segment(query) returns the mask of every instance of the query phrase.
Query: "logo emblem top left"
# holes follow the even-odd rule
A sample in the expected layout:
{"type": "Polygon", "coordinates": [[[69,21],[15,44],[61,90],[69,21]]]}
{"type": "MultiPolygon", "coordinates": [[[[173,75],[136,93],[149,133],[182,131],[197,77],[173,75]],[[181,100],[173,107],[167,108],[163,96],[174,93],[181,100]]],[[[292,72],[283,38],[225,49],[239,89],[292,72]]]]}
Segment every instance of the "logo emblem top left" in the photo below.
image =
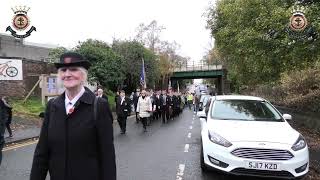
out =
{"type": "Polygon", "coordinates": [[[29,17],[27,16],[27,12],[29,9],[29,8],[27,9],[22,9],[24,10],[14,12],[15,14],[13,18],[13,20],[12,24],[14,28],[21,31],[26,29],[29,25],[30,24],[29,21],[29,17]]]}
{"type": "Polygon", "coordinates": [[[32,31],[36,31],[36,28],[33,26],[29,29],[27,31],[28,26],[29,28],[30,23],[30,19],[27,14],[30,8],[25,6],[16,6],[15,8],[11,8],[14,13],[14,16],[12,20],[12,27],[10,26],[7,27],[6,31],[10,31],[12,36],[16,37],[17,38],[24,38],[30,36],[32,31]],[[17,31],[24,31],[27,30],[24,34],[21,35],[16,32],[17,31]],[[13,30],[12,28],[13,26],[13,30]]]}

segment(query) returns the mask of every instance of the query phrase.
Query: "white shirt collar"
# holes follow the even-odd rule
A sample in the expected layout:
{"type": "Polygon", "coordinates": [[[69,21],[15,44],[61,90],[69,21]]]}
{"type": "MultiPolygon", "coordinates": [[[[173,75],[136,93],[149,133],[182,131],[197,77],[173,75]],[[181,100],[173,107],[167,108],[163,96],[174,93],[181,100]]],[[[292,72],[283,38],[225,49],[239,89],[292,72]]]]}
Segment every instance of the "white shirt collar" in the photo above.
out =
{"type": "Polygon", "coordinates": [[[65,106],[68,114],[69,109],[68,108],[69,106],[73,107],[75,104],[84,93],[85,92],[85,88],[83,86],[82,88],[78,94],[71,100],[69,100],[69,97],[68,99],[66,92],[65,95],[65,106]]]}

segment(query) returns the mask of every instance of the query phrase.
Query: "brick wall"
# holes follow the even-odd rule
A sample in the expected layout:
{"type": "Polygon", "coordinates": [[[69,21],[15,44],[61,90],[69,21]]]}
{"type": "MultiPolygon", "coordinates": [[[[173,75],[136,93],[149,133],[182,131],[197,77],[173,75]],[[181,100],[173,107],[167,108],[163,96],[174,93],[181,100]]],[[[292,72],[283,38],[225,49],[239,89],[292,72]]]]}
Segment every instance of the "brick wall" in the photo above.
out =
{"type": "MultiPolygon", "coordinates": [[[[0,96],[5,96],[23,98],[26,96],[33,87],[38,80],[39,80],[39,76],[42,74],[55,73],[56,71],[53,65],[49,64],[45,62],[30,60],[24,60],[22,61],[23,71],[23,80],[19,81],[8,81],[4,80],[0,81],[0,96]]],[[[32,95],[32,96],[36,96],[41,97],[41,90],[38,85],[35,90],[32,95]]]]}

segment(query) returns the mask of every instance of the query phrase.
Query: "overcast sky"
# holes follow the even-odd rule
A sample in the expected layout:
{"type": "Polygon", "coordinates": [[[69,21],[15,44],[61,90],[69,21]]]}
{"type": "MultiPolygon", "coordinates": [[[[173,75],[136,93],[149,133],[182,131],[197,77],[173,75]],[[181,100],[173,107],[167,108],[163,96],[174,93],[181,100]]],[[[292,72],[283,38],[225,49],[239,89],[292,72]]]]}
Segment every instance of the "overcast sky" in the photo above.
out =
{"type": "Polygon", "coordinates": [[[4,33],[9,34],[9,32],[5,32],[6,27],[10,25],[13,17],[12,7],[19,5],[26,5],[30,7],[28,14],[31,20],[31,24],[37,28],[37,31],[32,33],[31,36],[26,38],[26,41],[36,43],[57,45],[71,48],[78,44],[78,41],[84,41],[89,38],[97,39],[110,43],[114,37],[118,39],[129,39],[134,37],[136,27],[141,23],[149,24],[152,20],[156,20],[158,23],[166,28],[161,34],[161,40],[175,41],[181,45],[181,49],[178,53],[183,56],[187,56],[196,61],[200,60],[210,46],[211,41],[210,31],[205,29],[206,22],[203,15],[212,0],[89,0],[1,0],[0,7],[0,33],[4,33]]]}

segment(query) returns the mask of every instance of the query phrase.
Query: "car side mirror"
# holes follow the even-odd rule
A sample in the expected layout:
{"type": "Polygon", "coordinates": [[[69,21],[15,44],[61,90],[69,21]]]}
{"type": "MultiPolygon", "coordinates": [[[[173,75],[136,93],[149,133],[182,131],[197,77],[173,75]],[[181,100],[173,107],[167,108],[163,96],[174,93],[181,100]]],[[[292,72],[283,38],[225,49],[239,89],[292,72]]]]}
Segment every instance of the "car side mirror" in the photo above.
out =
{"type": "Polygon", "coordinates": [[[285,120],[292,120],[292,116],[289,114],[284,114],[282,115],[285,120]]]}
{"type": "Polygon", "coordinates": [[[206,113],[202,111],[198,111],[197,114],[198,117],[201,118],[206,118],[207,117],[206,113]]]}

